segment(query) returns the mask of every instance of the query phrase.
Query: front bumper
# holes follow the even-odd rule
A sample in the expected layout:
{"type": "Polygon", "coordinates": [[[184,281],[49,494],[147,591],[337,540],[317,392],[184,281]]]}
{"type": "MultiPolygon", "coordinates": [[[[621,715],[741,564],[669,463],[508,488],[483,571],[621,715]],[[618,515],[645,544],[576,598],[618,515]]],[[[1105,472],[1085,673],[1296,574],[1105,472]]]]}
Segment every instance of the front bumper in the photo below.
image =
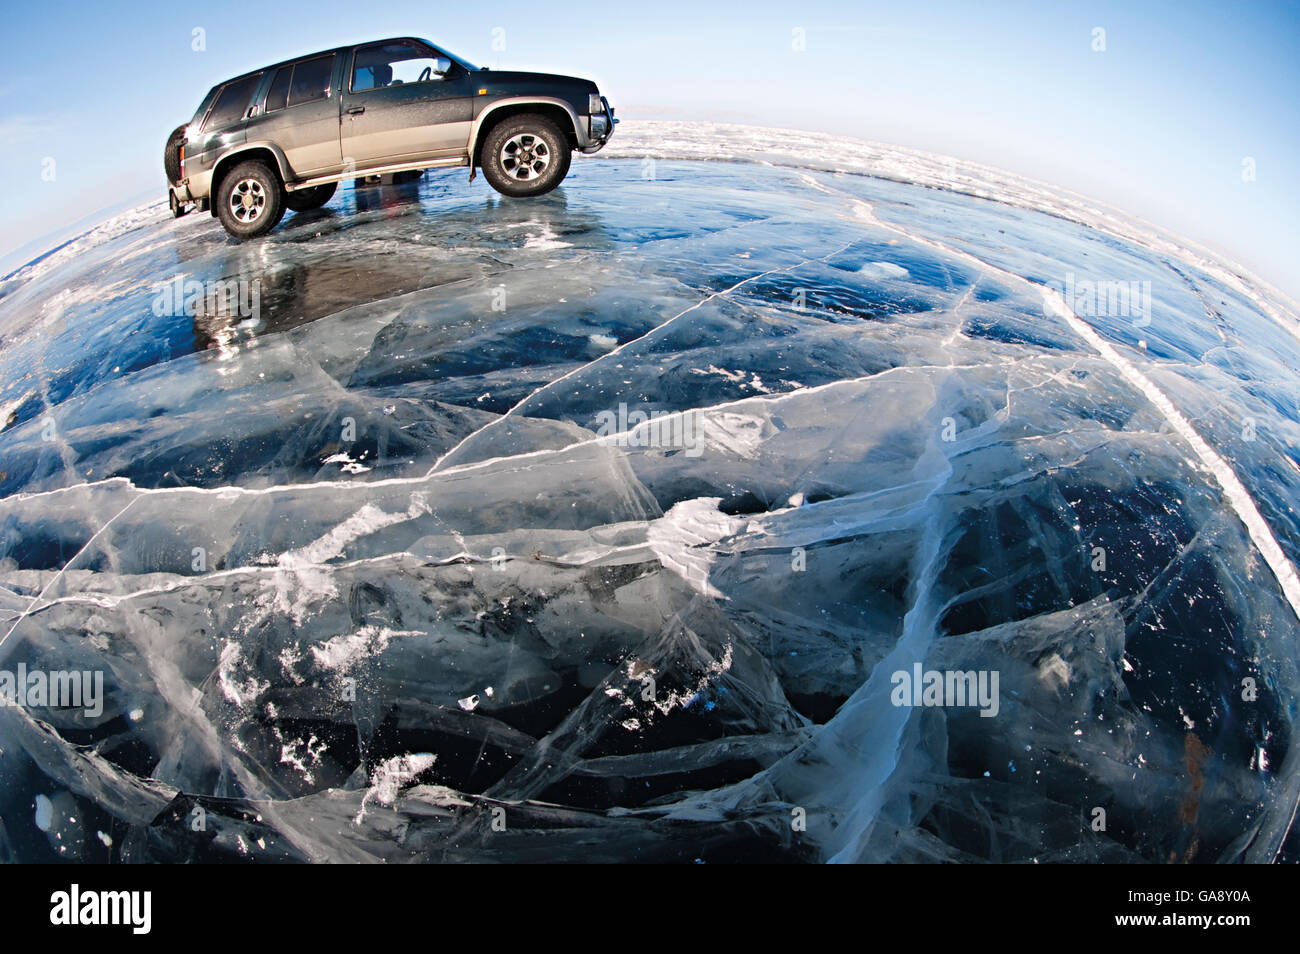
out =
{"type": "Polygon", "coordinates": [[[619,121],[614,115],[614,108],[610,106],[606,97],[600,96],[603,107],[603,112],[587,116],[588,128],[588,143],[579,149],[583,154],[593,154],[603,148],[614,133],[615,127],[619,121]]]}

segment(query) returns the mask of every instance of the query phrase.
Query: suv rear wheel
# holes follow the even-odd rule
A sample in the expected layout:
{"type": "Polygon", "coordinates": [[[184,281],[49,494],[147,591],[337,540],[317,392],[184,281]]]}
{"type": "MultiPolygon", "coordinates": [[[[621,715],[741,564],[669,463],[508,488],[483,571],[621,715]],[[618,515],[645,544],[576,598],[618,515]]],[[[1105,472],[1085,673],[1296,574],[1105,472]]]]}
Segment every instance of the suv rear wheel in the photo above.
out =
{"type": "Polygon", "coordinates": [[[523,197],[541,195],[554,189],[566,176],[571,162],[571,149],[568,141],[555,122],[541,115],[525,114],[504,119],[491,129],[483,146],[481,160],[484,175],[493,188],[506,196],[523,197]]]}
{"type": "Polygon", "coordinates": [[[297,212],[303,212],[317,209],[325,205],[333,197],[337,186],[336,182],[323,185],[289,192],[285,196],[285,204],[290,211],[297,212]]]}
{"type": "Polygon", "coordinates": [[[262,161],[250,160],[237,165],[222,179],[217,200],[217,213],[222,224],[231,235],[240,239],[252,238],[269,232],[281,219],[285,210],[285,194],[277,175],[262,161]]]}

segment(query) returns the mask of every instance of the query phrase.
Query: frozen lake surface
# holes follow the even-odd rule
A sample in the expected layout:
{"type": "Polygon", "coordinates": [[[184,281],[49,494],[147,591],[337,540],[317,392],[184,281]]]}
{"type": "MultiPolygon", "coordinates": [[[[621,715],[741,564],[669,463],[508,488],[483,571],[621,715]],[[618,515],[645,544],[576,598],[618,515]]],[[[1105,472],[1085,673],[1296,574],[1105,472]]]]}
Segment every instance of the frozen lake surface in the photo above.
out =
{"type": "Polygon", "coordinates": [[[121,215],[0,283],[0,682],[4,673],[99,673],[99,704],[0,706],[0,855],[17,860],[591,861],[1300,861],[1298,709],[1300,331],[1295,304],[1228,261],[1077,196],[962,162],[823,136],[700,124],[624,123],[613,144],[544,198],[510,202],[458,169],[404,185],[341,190],[323,211],[289,217],[265,239],[236,245],[207,214],[172,220],[161,203],[121,215]],[[939,706],[897,687],[925,673],[966,673],[992,696],[939,706]]]}

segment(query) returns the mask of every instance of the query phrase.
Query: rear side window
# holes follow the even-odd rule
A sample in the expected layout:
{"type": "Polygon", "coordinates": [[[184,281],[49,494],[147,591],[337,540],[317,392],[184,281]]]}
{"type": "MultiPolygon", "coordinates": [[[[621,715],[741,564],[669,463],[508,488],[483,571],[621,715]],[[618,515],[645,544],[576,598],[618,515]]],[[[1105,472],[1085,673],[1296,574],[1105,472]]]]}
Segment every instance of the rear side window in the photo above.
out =
{"type": "Polygon", "coordinates": [[[288,104],[292,106],[325,98],[328,94],[334,56],[331,54],[295,64],[290,88],[288,104]]]}
{"type": "Polygon", "coordinates": [[[284,108],[286,106],[293,67],[282,67],[277,71],[266,99],[266,111],[268,112],[284,108]]]}
{"type": "Polygon", "coordinates": [[[260,79],[261,73],[226,84],[219,93],[208,119],[204,126],[204,130],[214,130],[231,124],[243,118],[249,106],[252,95],[260,79]]]}

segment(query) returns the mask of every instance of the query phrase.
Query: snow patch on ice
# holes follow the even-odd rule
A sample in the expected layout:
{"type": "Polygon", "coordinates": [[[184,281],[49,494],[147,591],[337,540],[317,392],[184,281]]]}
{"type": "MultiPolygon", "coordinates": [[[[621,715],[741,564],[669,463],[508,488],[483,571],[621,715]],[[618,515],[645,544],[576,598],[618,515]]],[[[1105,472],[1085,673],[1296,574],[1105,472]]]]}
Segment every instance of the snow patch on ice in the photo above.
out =
{"type": "Polygon", "coordinates": [[[48,832],[52,826],[53,814],[53,805],[49,798],[42,793],[35,796],[35,813],[34,818],[36,826],[43,832],[48,832]]]}
{"type": "Polygon", "coordinates": [[[524,249],[537,250],[554,250],[574,247],[571,243],[561,241],[553,229],[547,224],[530,222],[525,225],[540,225],[540,230],[537,234],[530,233],[523,244],[524,249]]]}
{"type": "Polygon", "coordinates": [[[436,760],[436,755],[428,753],[419,753],[393,757],[386,760],[376,767],[371,776],[371,783],[361,802],[360,809],[353,822],[359,826],[365,816],[366,803],[373,800],[384,806],[392,806],[402,788],[412,783],[423,772],[432,767],[436,760]]]}
{"type": "Polygon", "coordinates": [[[723,595],[709,583],[710,568],[718,555],[708,546],[739,531],[746,521],[722,513],[717,508],[722,498],[710,497],[682,501],[674,505],[663,517],[651,522],[647,529],[647,540],[651,549],[664,567],[676,573],[700,593],[716,597],[723,595]]]}
{"type": "Polygon", "coordinates": [[[717,412],[703,414],[702,429],[705,448],[719,451],[745,459],[754,459],[763,440],[764,422],[758,417],[735,412],[717,412]]]}
{"type": "Polygon", "coordinates": [[[382,626],[366,625],[351,634],[334,637],[310,648],[315,663],[323,668],[342,674],[348,672],[363,660],[383,653],[393,638],[421,635],[418,631],[396,631],[382,626]]]}
{"type": "Polygon", "coordinates": [[[348,473],[355,474],[366,472],[372,469],[359,462],[361,461],[353,460],[349,454],[345,452],[340,452],[325,458],[321,464],[332,464],[337,463],[341,465],[341,471],[348,473]]]}
{"type": "Polygon", "coordinates": [[[430,511],[423,495],[414,493],[406,513],[387,513],[370,503],[365,504],[349,518],[306,547],[283,554],[279,560],[280,566],[291,567],[302,564],[319,564],[340,556],[348,544],[362,537],[387,527],[413,519],[430,511]]]}
{"type": "Polygon", "coordinates": [[[879,279],[907,279],[910,274],[906,268],[890,262],[877,261],[867,263],[859,269],[860,274],[879,279]]]}
{"type": "Polygon", "coordinates": [[[337,596],[333,575],[326,563],[342,555],[350,543],[385,528],[414,519],[431,511],[423,493],[412,493],[406,512],[389,513],[367,502],[350,517],[310,544],[280,555],[276,562],[278,570],[273,580],[274,593],[270,597],[270,604],[275,611],[288,614],[299,625],[312,607],[337,596]]]}
{"type": "Polygon", "coordinates": [[[237,673],[244,660],[241,646],[233,640],[227,640],[220,654],[218,665],[218,684],[225,699],[234,705],[241,707],[252,702],[270,687],[269,681],[257,679],[250,674],[241,680],[237,673]]]}

